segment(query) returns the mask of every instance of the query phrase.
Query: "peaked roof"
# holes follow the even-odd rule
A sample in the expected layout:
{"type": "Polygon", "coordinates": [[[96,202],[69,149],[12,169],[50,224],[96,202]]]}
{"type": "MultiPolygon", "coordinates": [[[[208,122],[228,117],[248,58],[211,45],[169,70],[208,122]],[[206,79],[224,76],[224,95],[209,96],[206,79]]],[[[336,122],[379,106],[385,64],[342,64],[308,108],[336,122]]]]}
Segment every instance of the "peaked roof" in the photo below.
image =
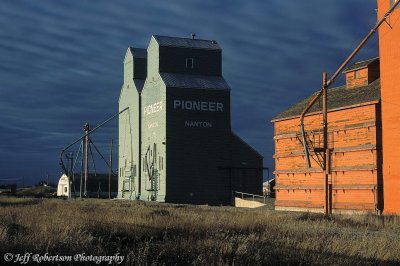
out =
{"type": "Polygon", "coordinates": [[[216,41],[212,40],[207,40],[195,39],[187,38],[173,37],[165,36],[153,35],[154,38],[160,46],[178,47],[189,48],[203,49],[214,50],[221,50],[221,48],[216,41]]]}
{"type": "Polygon", "coordinates": [[[138,48],[130,47],[128,48],[132,54],[134,58],[147,58],[147,50],[143,48],[138,48]]]}
{"type": "Polygon", "coordinates": [[[133,81],[138,92],[141,93],[143,89],[145,81],[144,79],[134,79],[133,81]]]}
{"type": "Polygon", "coordinates": [[[375,57],[377,58],[374,58],[362,61],[356,62],[345,69],[342,73],[346,73],[347,72],[356,70],[364,68],[373,63],[378,62],[379,62],[379,57],[375,57]]]}
{"type": "MultiPolygon", "coordinates": [[[[381,96],[380,95],[380,79],[377,79],[368,85],[361,87],[350,89],[346,88],[346,86],[342,86],[328,89],[328,110],[330,110],[345,107],[359,104],[374,101],[379,101],[381,96]]],[[[286,110],[282,112],[272,119],[272,121],[280,120],[285,119],[291,117],[299,116],[306,107],[311,100],[318,92],[315,93],[295,104],[286,110]]],[[[322,110],[322,104],[317,100],[310,109],[308,113],[317,112],[322,110]]]]}

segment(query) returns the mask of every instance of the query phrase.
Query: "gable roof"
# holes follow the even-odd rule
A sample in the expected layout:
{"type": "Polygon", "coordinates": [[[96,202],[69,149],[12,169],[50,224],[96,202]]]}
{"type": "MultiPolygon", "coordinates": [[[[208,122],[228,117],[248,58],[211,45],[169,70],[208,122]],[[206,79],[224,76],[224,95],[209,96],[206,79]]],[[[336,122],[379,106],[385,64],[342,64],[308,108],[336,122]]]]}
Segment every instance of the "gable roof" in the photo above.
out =
{"type": "Polygon", "coordinates": [[[139,79],[134,79],[133,81],[138,92],[141,93],[143,89],[145,82],[145,80],[139,79]]]}
{"type": "MultiPolygon", "coordinates": [[[[373,101],[379,101],[381,96],[380,95],[380,79],[378,79],[368,85],[354,89],[347,89],[346,86],[342,86],[328,89],[328,110],[330,110],[345,107],[373,101]]],[[[311,100],[318,92],[315,93],[295,104],[286,110],[282,112],[273,118],[272,121],[281,120],[291,117],[299,116],[306,107],[311,100]]],[[[308,113],[317,112],[322,110],[322,104],[317,100],[310,109],[308,113]]]]}
{"type": "Polygon", "coordinates": [[[187,48],[203,49],[214,50],[222,50],[221,48],[216,41],[212,40],[207,40],[195,39],[187,38],[173,37],[165,36],[153,35],[154,38],[160,46],[176,47],[187,48]]]}
{"type": "Polygon", "coordinates": [[[378,62],[379,62],[379,57],[375,57],[377,58],[374,58],[362,61],[356,62],[345,69],[344,69],[342,73],[346,73],[352,71],[353,71],[364,68],[373,63],[378,62]]]}
{"type": "Polygon", "coordinates": [[[129,49],[132,54],[134,58],[147,58],[147,50],[143,48],[139,48],[129,47],[129,49]]]}

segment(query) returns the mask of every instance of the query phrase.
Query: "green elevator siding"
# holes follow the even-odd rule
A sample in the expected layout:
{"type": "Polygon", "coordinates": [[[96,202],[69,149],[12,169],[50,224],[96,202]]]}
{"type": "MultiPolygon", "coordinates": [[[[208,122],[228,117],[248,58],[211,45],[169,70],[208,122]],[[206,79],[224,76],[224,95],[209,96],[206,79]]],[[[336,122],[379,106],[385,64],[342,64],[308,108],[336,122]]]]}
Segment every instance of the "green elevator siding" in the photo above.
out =
{"type": "Polygon", "coordinates": [[[142,163],[142,177],[141,191],[142,191],[140,199],[145,200],[150,200],[153,192],[148,190],[150,181],[145,165],[145,159],[147,148],[153,149],[155,143],[156,145],[156,155],[151,155],[156,157],[156,163],[155,167],[159,174],[159,189],[157,192],[156,200],[161,202],[165,201],[166,189],[166,153],[165,149],[166,135],[166,110],[165,105],[166,103],[165,88],[159,76],[156,76],[151,79],[147,79],[141,95],[142,103],[142,147],[141,151],[142,163]],[[144,108],[157,102],[162,102],[162,110],[149,114],[145,114],[144,108]],[[162,168],[160,164],[160,160],[164,161],[163,162],[162,168]]]}
{"type": "Polygon", "coordinates": [[[137,82],[141,78],[146,78],[146,59],[138,58],[134,58],[131,48],[128,48],[124,60],[124,83],[122,87],[119,99],[119,111],[123,111],[127,106],[129,109],[121,114],[118,121],[119,133],[118,150],[119,154],[118,165],[118,198],[136,199],[139,195],[140,161],[140,92],[142,88],[137,86],[145,81],[137,82]],[[123,192],[123,182],[127,177],[132,177],[133,179],[132,185],[133,189],[133,193],[123,192]]]}
{"type": "MultiPolygon", "coordinates": [[[[147,59],[134,57],[127,53],[124,62],[124,82],[119,101],[119,110],[129,106],[129,111],[122,114],[119,120],[119,168],[125,167],[125,161],[131,159],[136,168],[134,197],[122,196],[125,198],[180,203],[217,205],[222,204],[230,204],[232,190],[258,194],[262,192],[262,173],[261,169],[233,170],[239,167],[262,168],[262,156],[231,132],[230,89],[222,78],[222,58],[220,49],[207,49],[167,46],[159,46],[153,35],[147,50],[147,59]],[[197,110],[188,110],[184,108],[174,108],[174,100],[223,103],[223,111],[197,110]],[[156,192],[149,190],[150,181],[146,165],[146,152],[150,148],[150,156],[158,175],[158,188],[156,192]],[[184,80],[168,80],[177,87],[168,87],[161,77],[160,72],[165,79],[164,73],[182,74],[172,78],[184,80]],[[137,77],[143,78],[145,71],[147,76],[142,90],[135,87],[137,77]],[[194,58],[194,69],[186,68],[186,58],[194,58]],[[157,103],[156,112],[145,113],[146,108],[157,103]],[[195,123],[191,124],[186,122],[205,122],[212,127],[203,127],[195,123]],[[225,89],[213,89],[213,86],[220,86],[225,89]],[[198,88],[200,84],[209,87],[198,88]],[[189,82],[193,78],[198,82],[189,82]],[[183,84],[186,86],[177,88],[183,84]],[[131,154],[127,152],[131,148],[131,154]]],[[[119,197],[122,198],[121,191],[123,177],[119,177],[119,197]]]]}
{"type": "Polygon", "coordinates": [[[147,50],[148,54],[147,59],[147,76],[146,80],[149,81],[154,77],[157,77],[159,73],[159,46],[153,36],[150,40],[149,46],[147,50]]]}
{"type": "Polygon", "coordinates": [[[124,84],[119,101],[119,112],[128,107],[130,108],[119,116],[119,144],[118,151],[119,149],[118,188],[118,197],[125,198],[134,198],[138,196],[138,173],[139,151],[139,94],[133,83],[124,84]],[[123,182],[124,178],[130,177],[128,176],[132,175],[134,179],[133,185],[134,191],[132,195],[125,193],[122,195],[123,182]],[[136,169],[136,174],[132,171],[132,170],[136,169]]]}

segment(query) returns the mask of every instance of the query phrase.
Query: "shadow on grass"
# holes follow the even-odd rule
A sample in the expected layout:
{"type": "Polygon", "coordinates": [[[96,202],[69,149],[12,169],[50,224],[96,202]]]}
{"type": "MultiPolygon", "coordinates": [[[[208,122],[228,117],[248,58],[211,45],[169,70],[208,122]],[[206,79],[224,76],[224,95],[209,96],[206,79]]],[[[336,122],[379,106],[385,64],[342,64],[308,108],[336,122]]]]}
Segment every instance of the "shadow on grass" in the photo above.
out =
{"type": "Polygon", "coordinates": [[[27,206],[40,204],[43,201],[40,199],[32,199],[17,201],[19,200],[14,201],[2,200],[1,198],[0,203],[0,207],[14,206],[21,207],[27,206]]]}

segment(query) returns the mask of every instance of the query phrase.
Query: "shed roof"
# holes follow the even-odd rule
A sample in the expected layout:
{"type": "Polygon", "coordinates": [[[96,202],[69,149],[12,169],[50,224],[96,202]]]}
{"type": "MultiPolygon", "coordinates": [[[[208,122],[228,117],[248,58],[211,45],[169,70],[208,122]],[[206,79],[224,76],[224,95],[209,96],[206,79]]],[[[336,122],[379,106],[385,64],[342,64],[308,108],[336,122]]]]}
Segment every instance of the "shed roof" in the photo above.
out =
{"type": "Polygon", "coordinates": [[[167,87],[186,88],[221,89],[226,89],[226,90],[230,89],[229,85],[226,82],[223,77],[217,76],[192,75],[187,74],[167,73],[160,73],[162,79],[167,87]]]}
{"type": "MultiPolygon", "coordinates": [[[[380,79],[378,79],[368,85],[354,89],[347,89],[346,86],[342,86],[328,89],[328,110],[330,110],[349,106],[380,100],[380,79]]],[[[272,119],[272,121],[280,120],[291,117],[299,116],[306,107],[311,100],[318,92],[315,93],[295,104],[286,110],[282,112],[272,119]]],[[[310,109],[309,113],[320,111],[322,110],[322,104],[317,100],[310,109]]]]}
{"type": "Polygon", "coordinates": [[[375,57],[377,58],[374,58],[362,61],[356,62],[345,69],[344,69],[343,73],[344,73],[356,70],[367,67],[369,65],[376,62],[379,62],[379,57],[375,57]]]}
{"type": "Polygon", "coordinates": [[[143,48],[139,48],[129,47],[129,49],[131,52],[134,58],[147,58],[147,50],[143,48]]]}
{"type": "Polygon", "coordinates": [[[160,46],[178,47],[189,48],[203,49],[214,50],[221,50],[221,48],[216,41],[212,40],[193,39],[189,38],[172,37],[166,36],[153,35],[154,38],[160,46]]]}

